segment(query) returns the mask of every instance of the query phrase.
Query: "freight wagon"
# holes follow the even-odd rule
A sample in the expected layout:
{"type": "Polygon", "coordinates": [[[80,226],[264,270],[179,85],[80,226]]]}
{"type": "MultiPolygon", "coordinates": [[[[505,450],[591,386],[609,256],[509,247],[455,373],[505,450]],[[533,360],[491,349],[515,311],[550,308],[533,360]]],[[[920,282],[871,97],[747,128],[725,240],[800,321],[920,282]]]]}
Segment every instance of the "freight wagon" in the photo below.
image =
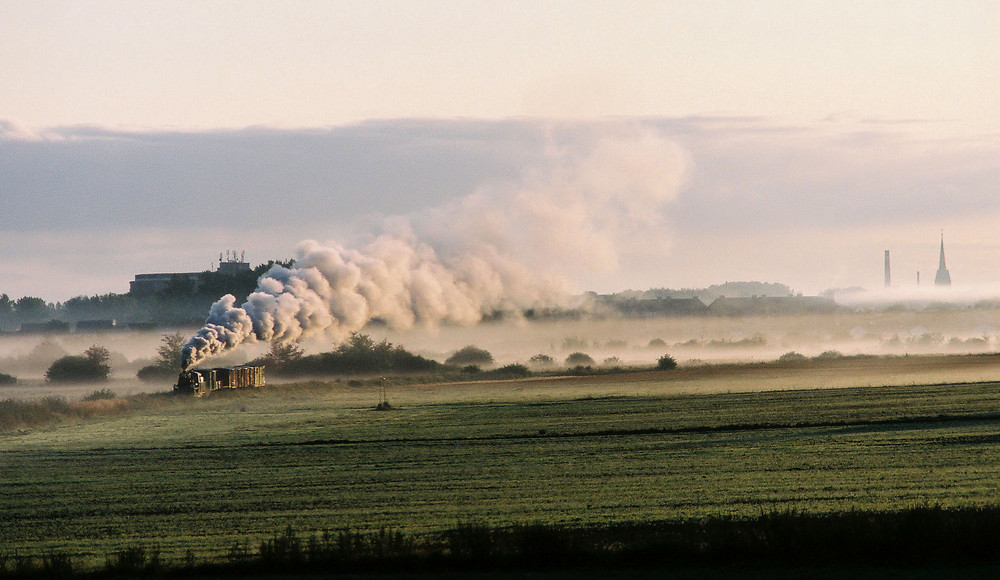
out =
{"type": "Polygon", "coordinates": [[[265,386],[264,366],[257,366],[246,365],[242,366],[191,370],[180,373],[177,383],[174,387],[174,392],[200,396],[221,389],[257,388],[265,386]]]}

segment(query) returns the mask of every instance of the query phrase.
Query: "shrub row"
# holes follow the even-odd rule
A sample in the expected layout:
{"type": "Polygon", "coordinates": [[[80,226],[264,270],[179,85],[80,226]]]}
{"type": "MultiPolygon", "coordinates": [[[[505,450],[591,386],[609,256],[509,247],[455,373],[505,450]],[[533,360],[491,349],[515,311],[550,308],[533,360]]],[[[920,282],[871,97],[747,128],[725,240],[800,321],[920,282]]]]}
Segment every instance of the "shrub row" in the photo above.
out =
{"type": "Polygon", "coordinates": [[[441,367],[440,363],[409,352],[400,346],[395,346],[387,341],[377,343],[364,334],[354,334],[349,341],[341,345],[333,351],[314,355],[303,356],[277,364],[272,363],[271,369],[282,375],[293,376],[316,374],[385,373],[388,372],[416,372],[434,370],[441,367]]]}

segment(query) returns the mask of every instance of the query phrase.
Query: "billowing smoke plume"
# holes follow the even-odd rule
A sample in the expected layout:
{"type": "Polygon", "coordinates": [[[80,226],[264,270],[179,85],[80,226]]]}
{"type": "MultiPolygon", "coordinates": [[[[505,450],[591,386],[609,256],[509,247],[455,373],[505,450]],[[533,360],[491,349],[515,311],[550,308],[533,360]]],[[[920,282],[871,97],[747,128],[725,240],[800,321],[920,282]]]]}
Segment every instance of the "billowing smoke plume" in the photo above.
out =
{"type": "Polygon", "coordinates": [[[494,312],[514,311],[535,306],[552,306],[561,302],[565,295],[558,283],[532,274],[523,267],[498,255],[464,254],[446,262],[441,260],[431,247],[414,240],[385,235],[361,250],[323,246],[311,240],[300,244],[294,268],[274,266],[259,279],[257,289],[241,307],[236,307],[234,296],[226,295],[213,305],[204,327],[186,343],[182,352],[182,366],[186,369],[209,357],[223,353],[246,341],[265,340],[292,341],[322,333],[341,341],[376,317],[396,328],[407,328],[417,324],[471,324],[494,312]]]}
{"type": "Polygon", "coordinates": [[[299,245],[294,268],[275,266],[260,278],[257,289],[239,308],[231,294],[214,303],[204,327],[184,345],[181,364],[186,369],[248,341],[294,341],[320,333],[341,341],[376,317],[395,328],[408,328],[415,325],[472,324],[493,313],[562,305],[568,296],[566,279],[576,268],[613,275],[620,243],[632,243],[641,232],[652,232],[662,239],[663,206],[676,196],[689,164],[681,148],[648,131],[616,128],[614,135],[575,136],[572,146],[553,146],[542,168],[529,172],[518,186],[484,188],[452,204],[408,217],[387,220],[386,232],[359,250],[307,241],[299,245]]]}

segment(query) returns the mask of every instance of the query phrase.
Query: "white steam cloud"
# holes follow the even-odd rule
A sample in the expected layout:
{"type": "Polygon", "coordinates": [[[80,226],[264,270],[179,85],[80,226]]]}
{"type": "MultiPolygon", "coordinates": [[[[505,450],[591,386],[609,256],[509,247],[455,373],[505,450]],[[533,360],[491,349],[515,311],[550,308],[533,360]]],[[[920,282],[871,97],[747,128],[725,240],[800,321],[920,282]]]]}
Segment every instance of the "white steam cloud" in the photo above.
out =
{"type": "Polygon", "coordinates": [[[299,244],[294,268],[275,266],[260,278],[257,289],[239,308],[231,294],[213,304],[204,327],[189,340],[182,351],[182,367],[186,369],[248,341],[296,341],[319,333],[341,341],[376,318],[397,329],[416,325],[473,324],[496,312],[512,313],[566,304],[569,295],[566,278],[576,270],[612,274],[617,266],[620,246],[635,243],[645,233],[662,240],[665,205],[676,197],[688,172],[689,160],[677,145],[646,129],[612,127],[610,133],[575,138],[572,145],[552,146],[542,167],[529,172],[517,186],[483,188],[451,204],[408,217],[387,220],[386,232],[359,250],[309,241],[299,244]]]}

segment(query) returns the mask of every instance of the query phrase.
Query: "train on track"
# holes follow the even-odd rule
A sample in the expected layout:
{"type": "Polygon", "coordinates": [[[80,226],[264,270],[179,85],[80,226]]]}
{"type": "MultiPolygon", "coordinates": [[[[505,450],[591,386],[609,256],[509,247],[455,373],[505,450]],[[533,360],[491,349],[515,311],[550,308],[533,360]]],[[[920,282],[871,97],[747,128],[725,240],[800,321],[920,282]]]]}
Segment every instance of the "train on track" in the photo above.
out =
{"type": "Polygon", "coordinates": [[[239,366],[204,369],[194,369],[181,372],[174,388],[174,393],[189,394],[200,397],[217,390],[226,389],[257,388],[265,386],[264,366],[243,365],[239,366]]]}

